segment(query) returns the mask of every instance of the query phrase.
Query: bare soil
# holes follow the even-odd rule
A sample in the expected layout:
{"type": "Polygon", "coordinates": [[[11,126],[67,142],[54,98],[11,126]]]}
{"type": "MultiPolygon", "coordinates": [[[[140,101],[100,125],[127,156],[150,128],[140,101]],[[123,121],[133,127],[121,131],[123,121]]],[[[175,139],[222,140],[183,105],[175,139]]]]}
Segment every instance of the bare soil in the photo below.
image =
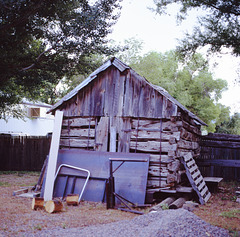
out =
{"type": "MultiPolygon", "coordinates": [[[[129,220],[135,218],[136,214],[126,212],[122,212],[118,210],[107,210],[105,204],[84,201],[78,206],[67,206],[65,202],[63,211],[59,213],[50,214],[42,210],[35,211],[31,209],[32,199],[13,196],[13,192],[21,188],[21,187],[32,186],[36,184],[40,173],[29,172],[27,173],[17,172],[15,173],[0,173],[0,218],[1,222],[0,229],[0,236],[24,236],[24,233],[31,233],[35,235],[43,230],[58,228],[70,228],[91,226],[93,225],[109,223],[121,220],[129,220]]],[[[239,236],[240,230],[240,204],[236,202],[235,190],[237,186],[240,186],[240,183],[224,183],[220,193],[213,194],[207,204],[201,206],[194,211],[195,214],[210,224],[229,230],[232,236],[239,236]]]]}

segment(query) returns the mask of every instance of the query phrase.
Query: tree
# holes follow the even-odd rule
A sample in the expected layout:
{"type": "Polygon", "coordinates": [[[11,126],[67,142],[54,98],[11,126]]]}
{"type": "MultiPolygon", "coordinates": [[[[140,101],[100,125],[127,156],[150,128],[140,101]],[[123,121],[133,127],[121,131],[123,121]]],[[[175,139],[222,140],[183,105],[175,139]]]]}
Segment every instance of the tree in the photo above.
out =
{"type": "Polygon", "coordinates": [[[219,133],[231,134],[240,135],[240,114],[238,113],[236,113],[227,120],[225,120],[218,125],[216,127],[216,132],[219,133]]]}
{"type": "Polygon", "coordinates": [[[49,94],[51,90],[59,81],[64,75],[69,77],[75,74],[85,74],[92,70],[96,66],[90,59],[90,55],[95,54],[112,54],[112,50],[106,46],[107,44],[106,36],[111,32],[111,26],[116,22],[118,15],[118,11],[120,8],[118,0],[98,0],[92,5],[86,0],[73,0],[69,1],[59,0],[54,1],[40,0],[0,0],[0,103],[0,118],[5,118],[9,112],[16,116],[20,115],[15,110],[13,105],[18,103],[24,97],[37,99],[49,94]]]}
{"type": "Polygon", "coordinates": [[[209,127],[207,128],[209,132],[214,132],[216,124],[223,122],[226,117],[226,113],[229,114],[229,108],[216,102],[221,98],[221,94],[227,87],[227,81],[220,79],[214,79],[209,69],[208,64],[200,54],[195,54],[187,64],[182,64],[177,54],[173,51],[169,51],[164,54],[155,52],[151,52],[143,56],[139,63],[133,64],[131,65],[139,74],[143,76],[152,83],[160,86],[167,90],[171,95],[192,112],[202,119],[203,121],[207,123],[209,127]],[[221,117],[224,120],[220,120],[221,117]]]}
{"type": "MultiPolygon", "coordinates": [[[[134,37],[127,39],[124,40],[123,45],[119,51],[117,52],[116,57],[117,57],[128,65],[133,64],[139,61],[141,53],[143,46],[143,41],[134,37]]],[[[113,47],[116,47],[116,42],[111,42],[113,43],[113,47]]]]}
{"type": "Polygon", "coordinates": [[[155,0],[156,7],[155,11],[160,14],[166,13],[168,5],[175,4],[180,4],[180,9],[178,15],[177,14],[179,20],[185,19],[187,12],[193,9],[202,9],[206,14],[198,19],[199,23],[194,29],[192,34],[186,34],[185,38],[182,40],[178,49],[182,54],[187,55],[191,54],[196,52],[197,48],[203,46],[210,46],[210,50],[213,52],[220,52],[223,47],[228,48],[232,50],[233,55],[238,56],[240,55],[240,43],[239,45],[240,37],[240,0],[155,0]]]}

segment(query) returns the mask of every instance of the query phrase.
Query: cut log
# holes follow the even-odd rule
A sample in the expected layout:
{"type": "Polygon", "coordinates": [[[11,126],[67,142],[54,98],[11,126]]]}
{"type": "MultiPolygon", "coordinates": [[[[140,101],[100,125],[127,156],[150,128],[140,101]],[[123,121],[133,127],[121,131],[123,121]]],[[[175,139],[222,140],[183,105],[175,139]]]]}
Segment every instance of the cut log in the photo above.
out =
{"type": "Polygon", "coordinates": [[[167,168],[163,166],[164,167],[158,167],[160,166],[152,165],[154,166],[150,166],[149,169],[148,174],[153,176],[166,177],[167,177],[168,173],[168,172],[167,168]]]}
{"type": "Polygon", "coordinates": [[[174,161],[174,158],[172,157],[167,156],[169,155],[163,155],[159,156],[161,155],[156,155],[150,154],[150,163],[153,162],[162,163],[160,164],[165,163],[166,163],[166,164],[171,162],[174,161]]]}
{"type": "Polygon", "coordinates": [[[169,142],[162,142],[160,145],[160,142],[154,141],[141,142],[137,142],[137,145],[135,141],[131,141],[130,144],[130,149],[135,149],[139,151],[150,152],[160,152],[160,148],[162,153],[163,152],[176,151],[177,149],[177,144],[169,144],[169,142]]]}
{"type": "Polygon", "coordinates": [[[32,199],[32,210],[43,209],[44,207],[44,198],[38,197],[36,197],[32,199]]]}
{"type": "Polygon", "coordinates": [[[64,118],[62,124],[64,126],[76,127],[80,127],[84,126],[87,127],[89,126],[89,122],[90,122],[90,126],[95,125],[95,119],[93,118],[69,118],[69,119],[65,117],[64,118]]]}
{"type": "Polygon", "coordinates": [[[142,130],[136,129],[135,130],[131,130],[131,139],[150,139],[148,138],[154,139],[158,139],[159,141],[160,137],[162,141],[169,141],[169,140],[173,141],[174,144],[175,142],[180,140],[180,132],[167,132],[162,132],[160,135],[160,131],[157,131],[157,129],[149,130],[151,131],[146,130],[142,130]]]}
{"type": "MultiPolygon", "coordinates": [[[[143,128],[160,129],[160,121],[158,120],[141,120],[133,119],[132,122],[132,126],[133,128],[137,128],[141,130],[143,128]]],[[[182,121],[177,121],[174,123],[170,121],[167,121],[162,123],[162,130],[165,131],[175,131],[174,127],[175,128],[182,127],[183,124],[182,121]]]]}
{"type": "Polygon", "coordinates": [[[169,163],[167,167],[169,171],[176,172],[179,170],[180,165],[180,161],[176,159],[177,160],[173,160],[175,161],[169,163]]]}
{"type": "Polygon", "coordinates": [[[183,205],[187,200],[187,198],[181,197],[179,198],[172,203],[169,207],[169,209],[177,209],[182,207],[183,205]]]}
{"type": "Polygon", "coordinates": [[[95,141],[90,139],[89,140],[85,139],[78,139],[74,138],[76,139],[61,139],[60,141],[60,145],[63,146],[70,147],[85,148],[90,147],[94,147],[95,143],[95,141]]]}
{"type": "Polygon", "coordinates": [[[168,205],[169,207],[171,203],[172,204],[176,199],[175,197],[169,197],[167,198],[160,203],[158,204],[162,206],[164,205],[168,205]]]}
{"type": "Polygon", "coordinates": [[[73,128],[69,129],[62,129],[61,133],[61,137],[79,137],[94,138],[95,136],[95,129],[91,129],[85,128],[84,129],[78,128],[73,128]]]}
{"type": "Polygon", "coordinates": [[[172,173],[174,174],[168,174],[167,177],[167,183],[170,184],[175,184],[173,183],[177,182],[178,178],[176,173],[172,173]]]}
{"type": "Polygon", "coordinates": [[[169,207],[176,199],[175,197],[169,197],[165,199],[164,200],[155,206],[150,209],[150,211],[156,211],[161,210],[165,207],[169,207]]]}
{"type": "Polygon", "coordinates": [[[148,188],[153,187],[161,187],[163,188],[167,186],[166,179],[167,178],[160,177],[162,178],[158,177],[149,177],[147,181],[147,186],[148,188]]]}
{"type": "Polygon", "coordinates": [[[68,194],[66,200],[67,205],[72,205],[77,206],[79,204],[78,199],[79,199],[79,195],[77,194],[68,194]]]}
{"type": "Polygon", "coordinates": [[[49,200],[51,201],[47,201],[45,206],[45,210],[49,213],[61,212],[63,208],[63,205],[61,201],[57,200],[49,200]]]}

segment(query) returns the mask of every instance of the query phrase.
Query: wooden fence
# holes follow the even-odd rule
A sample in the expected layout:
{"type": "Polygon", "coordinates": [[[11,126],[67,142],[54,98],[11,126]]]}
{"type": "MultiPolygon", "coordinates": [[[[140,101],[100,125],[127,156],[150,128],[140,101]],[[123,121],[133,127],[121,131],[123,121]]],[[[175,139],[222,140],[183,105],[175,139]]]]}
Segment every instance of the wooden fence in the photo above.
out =
{"type": "Polygon", "coordinates": [[[47,137],[43,136],[16,136],[0,135],[0,170],[3,171],[40,171],[46,157],[49,152],[50,144],[51,139],[47,137]]]}
{"type": "Polygon", "coordinates": [[[218,177],[222,177],[226,180],[240,180],[240,136],[235,135],[223,134],[214,134],[210,134],[202,137],[200,145],[201,145],[201,155],[196,161],[200,169],[203,176],[218,177]]]}
{"type": "MultiPolygon", "coordinates": [[[[221,134],[210,134],[201,138],[201,155],[196,161],[200,169],[203,176],[223,177],[226,180],[240,180],[240,136],[221,134]]],[[[49,152],[51,139],[47,137],[19,136],[9,136],[5,135],[0,137],[0,171],[40,171],[45,159],[49,152]]]]}

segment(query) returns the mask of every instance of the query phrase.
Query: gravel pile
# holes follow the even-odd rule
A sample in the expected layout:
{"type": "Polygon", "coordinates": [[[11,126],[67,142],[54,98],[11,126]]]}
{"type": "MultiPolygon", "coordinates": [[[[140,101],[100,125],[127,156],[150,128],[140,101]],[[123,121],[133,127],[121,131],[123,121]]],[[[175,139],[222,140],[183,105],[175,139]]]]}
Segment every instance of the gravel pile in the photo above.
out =
{"type": "MultiPolygon", "coordinates": [[[[86,227],[82,228],[55,229],[38,231],[40,232],[36,235],[39,237],[54,236],[69,236],[73,237],[78,236],[94,237],[119,236],[129,237],[133,236],[146,237],[165,237],[169,236],[180,237],[222,237],[229,236],[228,231],[224,229],[213,226],[207,223],[198,217],[194,214],[183,209],[178,209],[176,210],[167,210],[156,212],[152,212],[135,218],[131,220],[122,221],[113,223],[86,227]]],[[[24,236],[31,236],[31,234],[27,235],[25,232],[24,236]]]]}

